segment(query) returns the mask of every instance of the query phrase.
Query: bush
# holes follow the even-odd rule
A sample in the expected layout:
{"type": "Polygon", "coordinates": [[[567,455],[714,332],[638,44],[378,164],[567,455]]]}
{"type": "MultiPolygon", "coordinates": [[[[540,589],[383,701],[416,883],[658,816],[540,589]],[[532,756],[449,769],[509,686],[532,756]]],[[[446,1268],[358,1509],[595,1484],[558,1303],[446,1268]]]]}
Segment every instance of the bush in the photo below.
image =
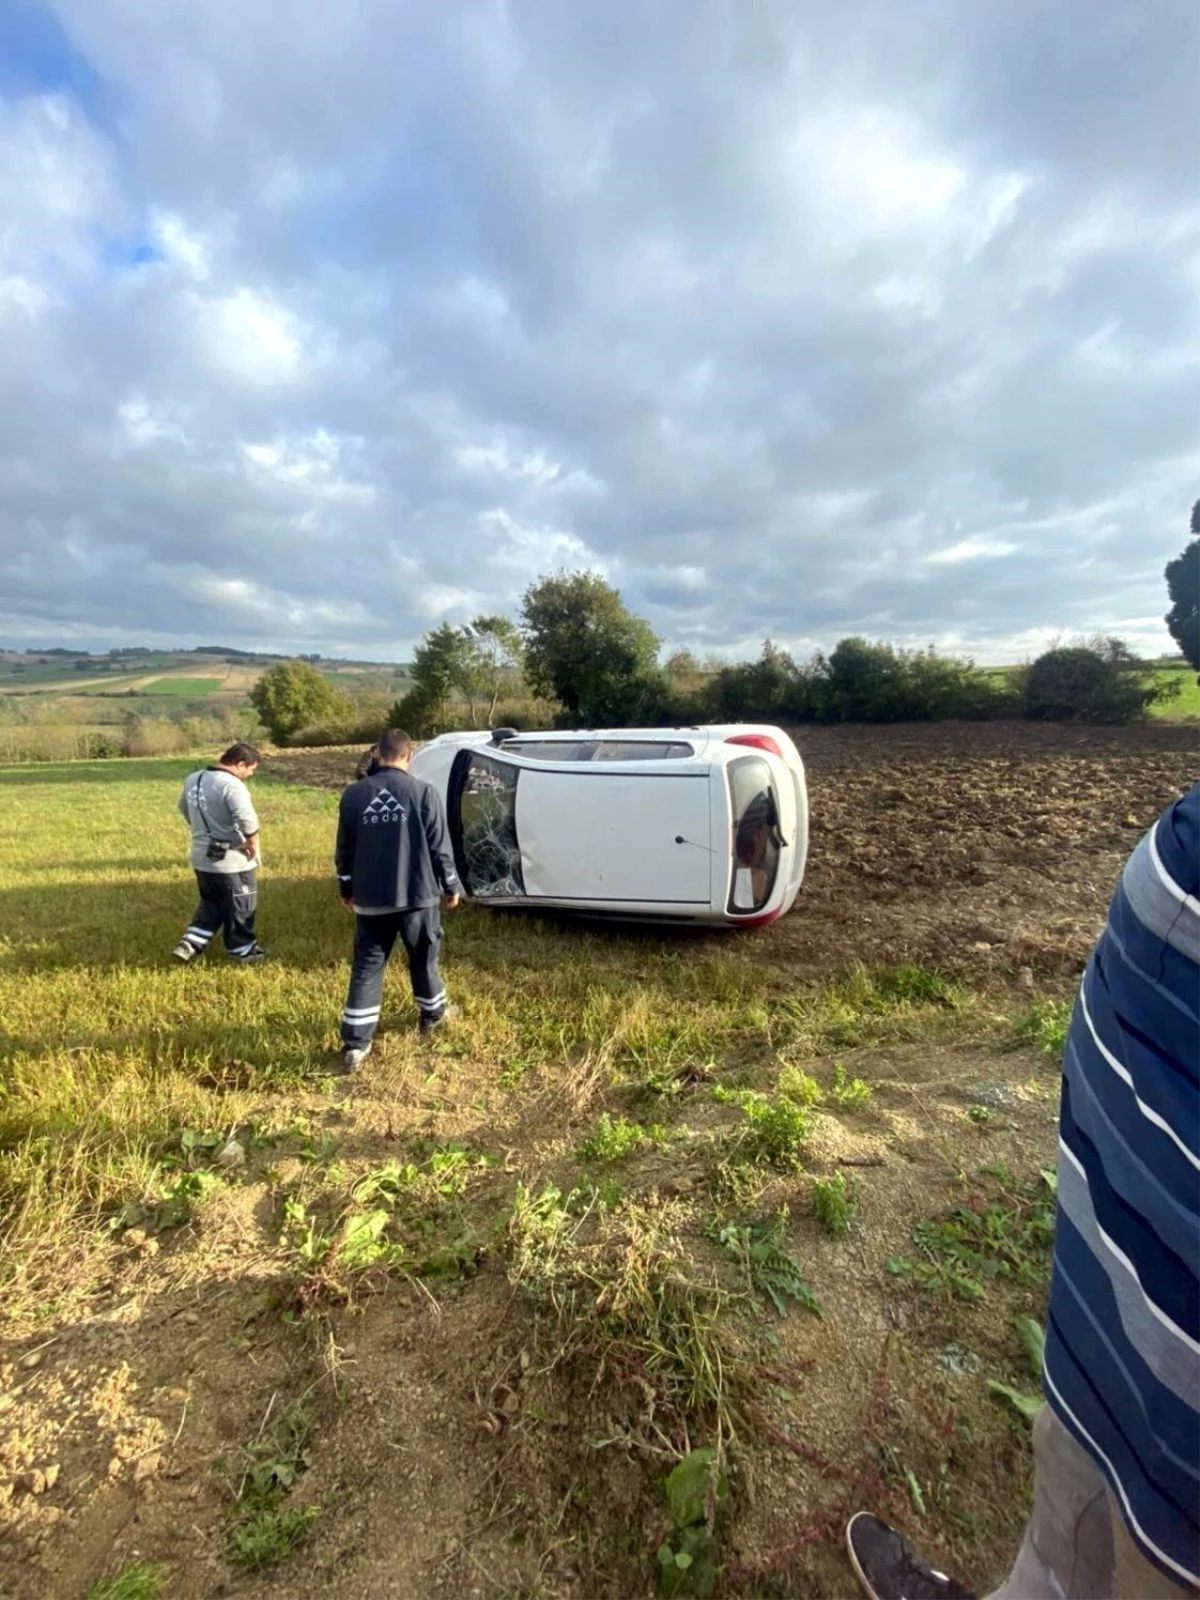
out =
{"type": "MultiPolygon", "coordinates": [[[[557,703],[529,696],[498,704],[490,718],[486,716],[487,707],[479,706],[473,719],[466,705],[452,701],[432,704],[415,688],[395,703],[387,714],[386,726],[401,727],[416,739],[425,740],[446,732],[488,728],[511,727],[521,731],[546,730],[562,724],[562,715],[557,703]]],[[[377,732],[371,735],[371,742],[379,736],[377,732]]]]}
{"type": "Polygon", "coordinates": [[[0,726],[0,764],[36,762],[57,762],[91,758],[93,734],[86,728],[64,724],[38,723],[30,725],[0,726]]]}
{"type": "Polygon", "coordinates": [[[1078,721],[1122,725],[1135,721],[1161,694],[1156,684],[1146,682],[1137,665],[1117,641],[1109,641],[1106,647],[1077,645],[1050,650],[1037,659],[1023,676],[1024,716],[1035,720],[1078,721]]]}
{"type": "Polygon", "coordinates": [[[816,709],[812,691],[812,676],[797,667],[790,655],[766,640],[759,661],[740,663],[719,670],[707,692],[712,709],[718,720],[776,722],[814,720],[816,709]]]}
{"type": "Polygon", "coordinates": [[[348,717],[351,703],[345,692],[334,685],[308,662],[293,660],[278,663],[261,675],[248,697],[272,739],[278,743],[285,743],[303,728],[348,717]]]}
{"type": "Polygon", "coordinates": [[[452,707],[447,700],[433,698],[425,691],[418,687],[412,689],[393,705],[388,714],[388,726],[403,729],[416,739],[425,740],[455,729],[455,720],[452,707]]]}
{"type": "Polygon", "coordinates": [[[491,720],[491,727],[511,727],[523,731],[551,730],[556,724],[559,708],[555,702],[531,697],[525,697],[498,704],[491,720]]]}
{"type": "Polygon", "coordinates": [[[356,744],[372,746],[389,726],[397,725],[388,720],[392,712],[382,705],[363,706],[351,706],[345,717],[321,721],[301,728],[287,739],[286,743],[289,748],[305,747],[310,748],[356,744]]]}
{"type": "Polygon", "coordinates": [[[1017,713],[1020,699],[1009,683],[991,680],[966,659],[939,655],[934,651],[908,652],[856,638],[843,639],[828,657],[818,654],[802,667],[767,640],[759,661],[726,666],[715,675],[708,690],[709,714],[723,720],[787,723],[818,722],[895,722],[950,718],[979,719],[1017,713]]]}
{"type": "Polygon", "coordinates": [[[183,728],[168,719],[134,716],[127,721],[121,742],[121,753],[127,757],[146,757],[181,753],[188,749],[191,742],[183,728]]]}
{"type": "Polygon", "coordinates": [[[842,639],[823,666],[824,709],[828,720],[868,722],[920,721],[953,718],[976,719],[999,715],[1016,710],[1016,698],[1006,686],[981,675],[969,659],[940,655],[931,648],[922,652],[908,652],[857,638],[842,639]]]}

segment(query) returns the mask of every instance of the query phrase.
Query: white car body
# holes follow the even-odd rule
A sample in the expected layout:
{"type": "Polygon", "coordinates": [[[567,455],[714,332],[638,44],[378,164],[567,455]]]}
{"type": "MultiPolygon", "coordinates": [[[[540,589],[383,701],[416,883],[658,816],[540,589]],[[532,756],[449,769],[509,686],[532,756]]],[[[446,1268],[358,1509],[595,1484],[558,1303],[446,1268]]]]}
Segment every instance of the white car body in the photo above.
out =
{"type": "Polygon", "coordinates": [[[565,910],[623,919],[749,927],[768,925],[790,909],[799,891],[807,858],[808,808],[803,764],[793,741],[779,728],[759,724],[663,729],[447,733],[422,745],[412,758],[411,773],[435,786],[443,799],[458,869],[469,897],[484,904],[565,910]]]}

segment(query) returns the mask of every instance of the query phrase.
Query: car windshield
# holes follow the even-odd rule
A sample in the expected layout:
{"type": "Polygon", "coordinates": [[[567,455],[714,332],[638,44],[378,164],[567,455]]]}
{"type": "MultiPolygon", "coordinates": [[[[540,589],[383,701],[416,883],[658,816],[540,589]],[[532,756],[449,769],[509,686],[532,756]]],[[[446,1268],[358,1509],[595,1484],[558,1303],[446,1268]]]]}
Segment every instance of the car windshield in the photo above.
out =
{"type": "Polygon", "coordinates": [[[779,869],[782,841],[779,829],[779,813],[770,770],[764,759],[753,757],[731,762],[728,773],[732,812],[732,838],[733,856],[728,912],[748,914],[762,909],[770,899],[779,869]]]}
{"type": "Polygon", "coordinates": [[[480,899],[522,896],[525,892],[515,820],[516,791],[520,770],[480,753],[472,753],[466,760],[454,786],[451,810],[451,824],[459,870],[469,894],[480,899]]]}

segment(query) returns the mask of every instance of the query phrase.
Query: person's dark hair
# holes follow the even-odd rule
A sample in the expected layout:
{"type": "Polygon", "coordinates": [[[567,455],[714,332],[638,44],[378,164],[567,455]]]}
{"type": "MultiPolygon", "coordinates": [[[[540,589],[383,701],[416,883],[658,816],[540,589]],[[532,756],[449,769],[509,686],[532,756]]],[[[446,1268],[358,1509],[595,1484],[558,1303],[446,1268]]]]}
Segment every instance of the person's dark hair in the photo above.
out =
{"type": "Polygon", "coordinates": [[[220,758],[220,764],[224,766],[232,766],[241,764],[250,765],[258,765],[261,761],[260,752],[252,745],[243,741],[239,741],[230,746],[220,758]]]}
{"type": "Polygon", "coordinates": [[[377,746],[380,763],[388,763],[403,759],[412,754],[413,743],[408,733],[401,729],[388,729],[380,739],[377,746]]]}
{"type": "Polygon", "coordinates": [[[379,769],[379,745],[374,745],[362,754],[355,768],[355,778],[360,779],[374,774],[379,769]]]}

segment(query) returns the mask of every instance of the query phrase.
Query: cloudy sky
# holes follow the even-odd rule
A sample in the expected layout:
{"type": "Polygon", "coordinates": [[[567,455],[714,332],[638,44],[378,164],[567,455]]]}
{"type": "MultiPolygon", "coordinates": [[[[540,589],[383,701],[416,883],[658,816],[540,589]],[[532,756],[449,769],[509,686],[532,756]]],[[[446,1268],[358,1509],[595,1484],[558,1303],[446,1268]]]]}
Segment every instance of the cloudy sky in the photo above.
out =
{"type": "Polygon", "coordinates": [[[1188,0],[484,0],[47,0],[7,0],[0,68],[0,642],[206,643],[398,657],[439,620],[516,607],[531,578],[564,565],[603,571],[671,645],[750,654],[766,634],[802,653],[850,633],[1010,659],[1059,631],[1115,630],[1146,650],[1165,647],[1163,562],[1182,547],[1200,480],[1200,188],[1195,167],[1199,8],[1188,0]]]}

